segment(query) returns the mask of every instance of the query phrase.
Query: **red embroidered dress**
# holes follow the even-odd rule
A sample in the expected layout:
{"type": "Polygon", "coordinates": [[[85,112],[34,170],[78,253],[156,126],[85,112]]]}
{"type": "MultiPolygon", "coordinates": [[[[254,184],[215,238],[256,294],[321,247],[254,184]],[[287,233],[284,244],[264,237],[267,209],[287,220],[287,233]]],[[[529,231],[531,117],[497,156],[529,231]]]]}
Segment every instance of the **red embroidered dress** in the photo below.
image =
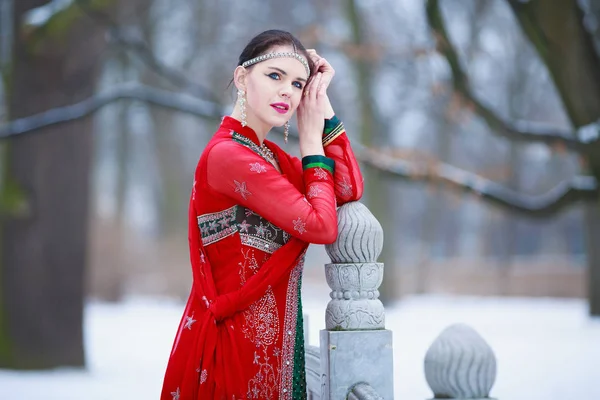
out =
{"type": "Polygon", "coordinates": [[[230,117],[225,117],[220,127],[203,152],[196,170],[189,211],[189,238],[193,285],[174,343],[165,375],[161,400],[256,399],[306,399],[303,326],[300,293],[304,255],[309,243],[331,243],[337,236],[336,204],[360,199],[363,188],[362,177],[342,124],[336,117],[326,121],[323,140],[326,156],[308,156],[300,160],[289,155],[272,142],[264,141],[277,159],[281,173],[268,161],[253,130],[230,117]]]}

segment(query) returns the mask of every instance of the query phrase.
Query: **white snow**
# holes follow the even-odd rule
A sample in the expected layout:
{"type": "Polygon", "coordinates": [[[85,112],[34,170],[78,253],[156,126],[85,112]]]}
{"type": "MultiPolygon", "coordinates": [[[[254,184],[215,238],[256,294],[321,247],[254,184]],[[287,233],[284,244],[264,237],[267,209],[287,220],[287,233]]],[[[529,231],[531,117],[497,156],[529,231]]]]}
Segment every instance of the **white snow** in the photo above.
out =
{"type": "MultiPolygon", "coordinates": [[[[395,367],[395,390],[397,399],[416,400],[432,398],[423,374],[423,359],[428,346],[445,327],[456,322],[467,323],[478,331],[495,351],[498,364],[498,377],[490,395],[498,399],[515,400],[591,400],[600,399],[600,319],[589,319],[584,300],[546,299],[528,299],[420,296],[408,298],[387,310],[386,326],[394,331],[395,367]]],[[[183,310],[183,304],[163,299],[134,299],[115,305],[94,302],[87,304],[85,324],[88,370],[65,369],[43,372],[20,372],[0,370],[0,399],[41,400],[155,399],[159,397],[164,370],[176,328],[183,310]]],[[[318,330],[324,327],[324,313],[327,297],[326,293],[321,296],[304,296],[304,312],[309,316],[310,344],[317,344],[318,330]]]]}

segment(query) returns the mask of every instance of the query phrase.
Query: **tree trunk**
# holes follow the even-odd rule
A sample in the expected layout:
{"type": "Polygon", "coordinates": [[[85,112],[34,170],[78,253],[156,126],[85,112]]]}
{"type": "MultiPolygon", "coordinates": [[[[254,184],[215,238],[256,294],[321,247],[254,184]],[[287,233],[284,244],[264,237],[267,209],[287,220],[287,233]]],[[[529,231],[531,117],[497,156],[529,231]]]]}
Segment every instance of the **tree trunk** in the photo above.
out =
{"type": "Polygon", "coordinates": [[[153,139],[154,153],[160,176],[158,193],[159,229],[161,237],[168,237],[174,234],[185,234],[186,220],[186,198],[188,191],[181,179],[186,175],[182,166],[182,155],[177,142],[177,135],[174,131],[176,124],[174,123],[176,116],[170,111],[152,109],[153,128],[153,139]]]}
{"type": "MultiPolygon", "coordinates": [[[[584,15],[576,0],[532,1],[524,3],[514,0],[508,0],[525,34],[533,45],[548,69],[571,121],[576,128],[600,120],[600,58],[593,44],[593,39],[584,27],[583,19],[584,15]]],[[[589,293],[590,311],[592,315],[600,315],[600,254],[597,249],[600,238],[599,218],[600,210],[599,204],[586,206],[587,217],[585,221],[588,245],[589,293]]],[[[600,183],[600,151],[598,143],[591,145],[588,153],[589,169],[600,183]]]]}
{"type": "MultiPolygon", "coordinates": [[[[379,261],[385,263],[385,278],[380,288],[381,295],[380,299],[385,303],[393,300],[399,297],[399,266],[396,260],[394,248],[394,214],[390,208],[388,198],[389,192],[385,184],[387,179],[382,171],[367,165],[362,165],[361,169],[363,176],[365,188],[364,193],[365,201],[368,207],[381,224],[384,232],[384,245],[379,261]]],[[[357,84],[357,92],[359,119],[359,135],[361,143],[367,147],[376,146],[374,139],[374,132],[383,132],[381,120],[376,117],[374,98],[372,94],[372,72],[374,67],[368,56],[362,50],[350,52],[348,57],[352,60],[357,84]]],[[[351,46],[361,49],[366,48],[366,37],[360,12],[355,0],[346,0],[344,7],[351,30],[351,46]]]]}
{"type": "Polygon", "coordinates": [[[586,31],[583,21],[584,15],[576,0],[539,0],[524,2],[509,0],[523,31],[536,50],[548,69],[567,112],[574,126],[579,127],[596,121],[600,116],[600,59],[594,48],[592,36],[586,31]]]}
{"type": "MultiPolygon", "coordinates": [[[[4,170],[6,178],[25,194],[27,207],[21,214],[3,215],[0,230],[0,368],[35,369],[63,366],[83,366],[84,360],[82,323],[88,223],[89,178],[92,143],[92,125],[89,117],[70,123],[41,129],[35,133],[9,138],[4,170]]],[[[42,28],[20,29],[23,13],[44,2],[32,0],[20,0],[14,2],[14,18],[15,34],[8,107],[10,117],[14,119],[41,112],[54,107],[66,105],[90,96],[94,90],[96,57],[101,52],[102,40],[95,25],[79,17],[74,21],[56,16],[42,28]]],[[[73,4],[67,12],[73,17],[73,4]]]]}
{"type": "MultiPolygon", "coordinates": [[[[600,222],[600,200],[595,204],[589,204],[585,206],[585,224],[587,243],[588,277],[588,289],[589,311],[592,316],[600,316],[600,222]]],[[[594,164],[591,165],[591,169],[597,181],[600,182],[600,154],[596,155],[594,164]]]]}

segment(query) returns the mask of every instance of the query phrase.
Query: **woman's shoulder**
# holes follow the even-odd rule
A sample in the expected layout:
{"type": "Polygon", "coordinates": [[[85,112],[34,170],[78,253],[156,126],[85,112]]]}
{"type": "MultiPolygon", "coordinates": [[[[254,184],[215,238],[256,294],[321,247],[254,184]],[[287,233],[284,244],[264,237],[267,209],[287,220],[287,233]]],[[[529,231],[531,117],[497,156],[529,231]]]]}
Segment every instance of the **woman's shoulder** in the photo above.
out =
{"type": "Polygon", "coordinates": [[[206,146],[203,156],[210,160],[218,159],[219,160],[228,163],[260,157],[260,146],[257,145],[249,139],[233,131],[218,130],[206,146]]]}

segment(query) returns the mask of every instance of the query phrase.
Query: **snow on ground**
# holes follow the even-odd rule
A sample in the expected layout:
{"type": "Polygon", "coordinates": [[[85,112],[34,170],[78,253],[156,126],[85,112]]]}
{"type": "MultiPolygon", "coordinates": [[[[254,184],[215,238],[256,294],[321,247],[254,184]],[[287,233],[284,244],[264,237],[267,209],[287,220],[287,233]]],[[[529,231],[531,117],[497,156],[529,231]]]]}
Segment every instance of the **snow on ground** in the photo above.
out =
{"type": "MultiPolygon", "coordinates": [[[[498,377],[490,395],[501,400],[600,400],[600,319],[589,319],[584,301],[557,299],[524,299],[420,296],[408,298],[387,310],[386,326],[394,332],[396,400],[419,400],[432,398],[423,374],[423,359],[429,345],[446,326],[458,322],[468,323],[485,338],[497,354],[498,377]]],[[[156,299],[132,299],[121,304],[113,305],[93,302],[87,305],[85,325],[88,366],[87,370],[65,369],[43,372],[19,372],[0,370],[0,399],[39,400],[55,400],[158,399],[165,367],[174,334],[184,306],[180,303],[156,299]]],[[[318,331],[324,327],[324,312],[327,296],[304,296],[304,311],[309,317],[309,342],[314,345],[318,343],[318,331]]]]}

